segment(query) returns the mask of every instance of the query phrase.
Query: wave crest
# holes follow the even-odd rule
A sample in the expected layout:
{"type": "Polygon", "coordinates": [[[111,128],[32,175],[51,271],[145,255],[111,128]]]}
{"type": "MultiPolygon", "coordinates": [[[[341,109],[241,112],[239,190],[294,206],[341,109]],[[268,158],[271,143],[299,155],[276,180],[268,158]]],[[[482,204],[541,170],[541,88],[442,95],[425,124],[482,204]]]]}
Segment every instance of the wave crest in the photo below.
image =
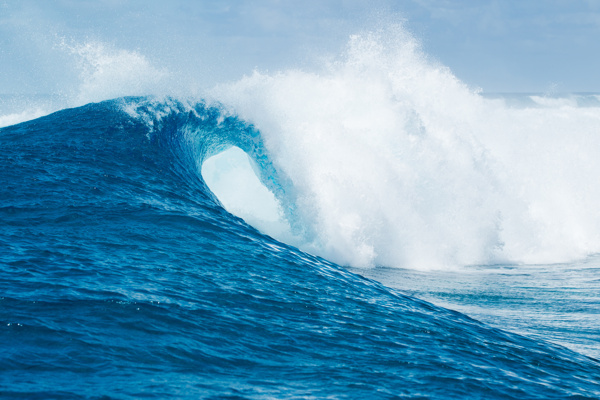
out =
{"type": "Polygon", "coordinates": [[[275,169],[292,183],[280,195],[296,208],[287,216],[301,227],[306,249],[342,264],[367,267],[375,265],[427,268],[506,262],[555,262],[580,257],[600,250],[600,216],[595,205],[600,199],[600,191],[593,183],[600,170],[599,144],[600,108],[553,107],[515,108],[502,99],[487,99],[458,80],[450,70],[428,59],[413,38],[400,27],[353,36],[344,55],[319,74],[293,70],[270,74],[257,72],[239,81],[216,89],[212,94],[258,128],[275,169]]]}

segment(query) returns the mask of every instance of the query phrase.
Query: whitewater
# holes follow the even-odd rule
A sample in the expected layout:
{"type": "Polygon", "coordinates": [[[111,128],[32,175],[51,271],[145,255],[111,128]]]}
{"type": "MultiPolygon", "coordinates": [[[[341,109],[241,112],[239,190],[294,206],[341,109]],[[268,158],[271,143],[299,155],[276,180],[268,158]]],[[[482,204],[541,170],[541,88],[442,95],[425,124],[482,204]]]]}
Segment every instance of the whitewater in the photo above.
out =
{"type": "Polygon", "coordinates": [[[440,268],[474,264],[559,262],[581,258],[599,251],[600,217],[596,207],[600,194],[591,184],[600,171],[596,155],[600,122],[598,95],[544,96],[523,96],[522,107],[498,98],[488,98],[466,87],[446,68],[428,62],[413,38],[398,28],[352,37],[345,54],[322,74],[289,71],[270,76],[258,73],[216,90],[216,97],[244,119],[252,122],[260,131],[279,177],[278,183],[293,182],[280,199],[286,219],[298,230],[315,252],[341,264],[366,267],[377,265],[416,268],[440,268]]]}
{"type": "Polygon", "coordinates": [[[0,101],[0,320],[0,395],[6,398],[574,398],[600,398],[599,331],[600,203],[600,95],[593,93],[490,94],[464,84],[449,69],[427,56],[414,36],[398,25],[353,34],[341,52],[315,69],[294,68],[271,72],[258,70],[202,90],[185,90],[171,72],[153,66],[143,55],[97,42],[60,42],[59,49],[79,61],[78,90],[46,96],[1,96],[0,101]]]}

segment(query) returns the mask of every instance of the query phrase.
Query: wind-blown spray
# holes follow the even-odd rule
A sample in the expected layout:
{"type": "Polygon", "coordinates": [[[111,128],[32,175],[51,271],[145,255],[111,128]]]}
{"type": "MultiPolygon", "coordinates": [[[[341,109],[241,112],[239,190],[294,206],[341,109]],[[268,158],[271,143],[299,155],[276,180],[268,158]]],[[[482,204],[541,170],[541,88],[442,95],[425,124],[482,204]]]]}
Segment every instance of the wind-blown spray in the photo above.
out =
{"type": "Polygon", "coordinates": [[[218,87],[213,95],[259,129],[277,170],[293,184],[285,191],[296,207],[286,216],[304,237],[304,248],[344,264],[366,267],[376,265],[433,268],[483,263],[560,261],[579,257],[600,250],[600,215],[596,210],[600,195],[594,177],[600,174],[599,150],[600,108],[548,100],[545,96],[531,97],[528,104],[516,108],[503,99],[486,98],[457,79],[450,70],[427,58],[414,38],[399,26],[352,36],[344,55],[318,73],[292,70],[271,74],[257,72],[234,83],[218,87]]]}

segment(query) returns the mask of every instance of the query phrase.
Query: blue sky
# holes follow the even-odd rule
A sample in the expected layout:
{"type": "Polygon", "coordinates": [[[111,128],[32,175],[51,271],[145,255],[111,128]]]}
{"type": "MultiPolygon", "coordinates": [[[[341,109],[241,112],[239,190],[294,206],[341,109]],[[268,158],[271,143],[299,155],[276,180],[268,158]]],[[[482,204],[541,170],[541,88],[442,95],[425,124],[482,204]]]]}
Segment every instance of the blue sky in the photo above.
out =
{"type": "Polygon", "coordinates": [[[413,26],[420,31],[428,52],[452,68],[456,75],[469,83],[494,91],[542,91],[554,89],[561,91],[600,91],[600,29],[600,0],[556,0],[448,1],[418,0],[406,15],[413,21],[413,26]]]}
{"type": "Polygon", "coordinates": [[[376,28],[382,23],[404,21],[405,26],[421,41],[427,54],[448,67],[462,80],[472,87],[479,87],[488,92],[566,92],[583,91],[600,92],[600,8],[600,0],[378,0],[372,1],[338,0],[305,1],[279,0],[248,1],[242,0],[168,1],[67,0],[29,1],[0,0],[0,93],[47,93],[63,90],[73,84],[73,75],[77,73],[72,60],[57,44],[62,40],[77,42],[94,40],[122,49],[139,52],[158,68],[165,68],[193,84],[209,86],[218,81],[236,79],[255,68],[272,71],[285,68],[311,68],[324,56],[339,53],[350,35],[364,29],[376,28]]]}

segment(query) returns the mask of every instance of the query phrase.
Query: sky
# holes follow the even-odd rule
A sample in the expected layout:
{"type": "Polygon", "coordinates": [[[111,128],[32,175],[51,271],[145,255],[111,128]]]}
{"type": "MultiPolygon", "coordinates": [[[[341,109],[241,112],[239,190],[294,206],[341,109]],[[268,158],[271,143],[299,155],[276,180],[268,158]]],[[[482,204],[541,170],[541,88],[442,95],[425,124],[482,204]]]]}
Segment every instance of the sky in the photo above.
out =
{"type": "Polygon", "coordinates": [[[107,0],[0,0],[0,93],[54,93],[71,90],[81,82],[81,50],[86,43],[102,43],[106,52],[128,51],[139,58],[131,62],[149,74],[167,74],[179,84],[202,89],[224,81],[235,80],[255,69],[272,72],[290,68],[310,69],[342,51],[350,35],[392,23],[402,23],[422,44],[423,49],[430,58],[450,68],[456,76],[472,88],[479,88],[485,92],[600,92],[600,6],[600,0],[330,0],[213,0],[129,1],[107,0]]]}

